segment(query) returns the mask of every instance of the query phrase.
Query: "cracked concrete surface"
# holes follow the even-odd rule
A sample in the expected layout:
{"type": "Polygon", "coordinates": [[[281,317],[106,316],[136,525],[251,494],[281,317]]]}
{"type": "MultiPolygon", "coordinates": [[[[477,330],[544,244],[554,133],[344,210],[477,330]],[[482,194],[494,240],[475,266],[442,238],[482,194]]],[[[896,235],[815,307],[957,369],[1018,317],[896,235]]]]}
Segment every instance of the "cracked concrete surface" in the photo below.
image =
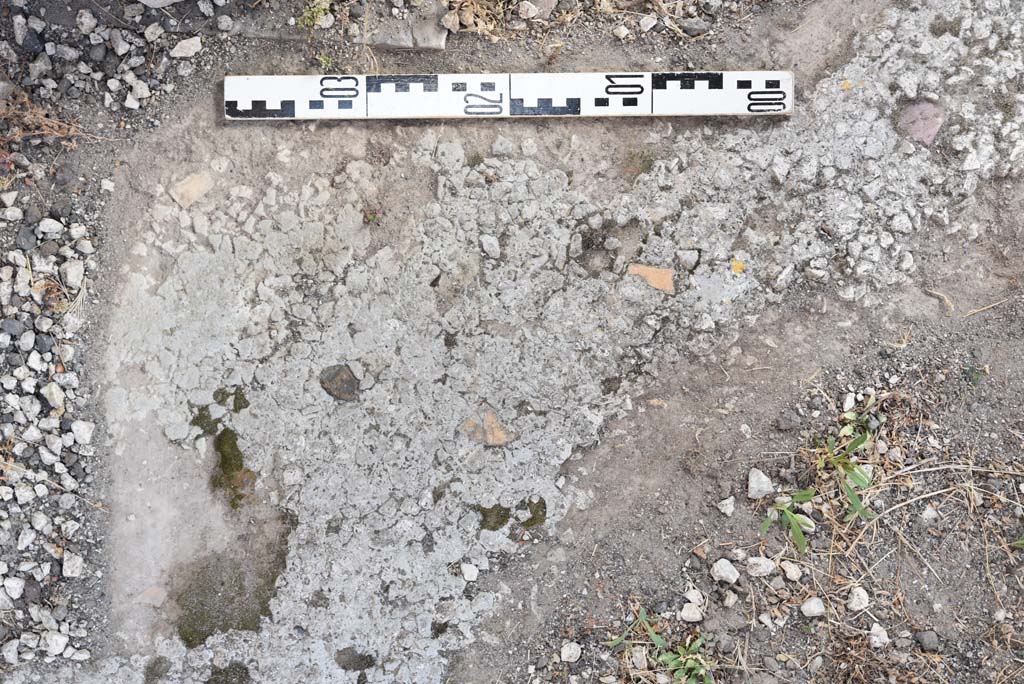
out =
{"type": "Polygon", "coordinates": [[[112,630],[117,640],[109,655],[63,681],[136,681],[148,657],[169,658],[168,681],[203,681],[211,668],[244,661],[257,682],[443,682],[447,654],[473,643],[479,621],[510,595],[476,589],[477,573],[498,572],[525,540],[558,535],[557,523],[569,509],[592,506],[592,492],[559,476],[571,454],[598,442],[605,419],[622,413],[665,364],[719,347],[771,305],[796,292],[824,291],[868,307],[915,276],[915,241],[938,234],[965,251],[986,227],[970,217],[979,185],[1019,174],[1022,162],[1021,23],[1009,2],[932,1],[915,10],[889,9],[854,42],[855,57],[817,84],[804,84],[800,108],[785,122],[530,122],[482,126],[217,126],[209,110],[194,110],[141,145],[122,180],[132,187],[123,218],[128,249],[107,334],[104,403],[112,483],[112,630]],[[234,557],[258,566],[283,543],[287,559],[259,629],[217,632],[191,650],[181,642],[182,594],[195,558],[234,557]],[[913,101],[935,102],[947,119],[941,150],[918,143],[897,124],[900,109],[913,101]],[[239,485],[239,500],[209,485],[221,462],[214,441],[225,430],[233,431],[251,479],[239,485]],[[337,400],[321,387],[320,373],[347,364],[360,385],[355,401],[337,400]],[[628,272],[631,263],[672,270],[673,295],[628,272]],[[970,17],[959,37],[929,29],[940,13],[970,17]],[[235,410],[217,398],[240,387],[249,406],[235,410]],[[543,498],[547,521],[527,529],[525,521],[543,498]],[[277,509],[296,517],[283,542],[277,509]],[[488,526],[480,509],[511,511],[488,526]],[[168,161],[155,169],[144,162],[158,154],[168,161]],[[637,140],[655,152],[637,159],[637,140]]]}

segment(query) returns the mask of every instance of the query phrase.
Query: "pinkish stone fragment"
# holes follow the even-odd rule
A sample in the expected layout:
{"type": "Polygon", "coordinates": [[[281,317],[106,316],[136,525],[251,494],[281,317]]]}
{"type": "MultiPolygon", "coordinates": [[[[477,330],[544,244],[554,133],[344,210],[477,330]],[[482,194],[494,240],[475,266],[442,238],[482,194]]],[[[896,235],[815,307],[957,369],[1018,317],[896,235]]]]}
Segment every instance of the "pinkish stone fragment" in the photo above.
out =
{"type": "Polygon", "coordinates": [[[930,102],[916,102],[907,106],[901,113],[899,117],[898,127],[904,135],[927,146],[932,144],[944,120],[944,112],[941,107],[930,102]]]}

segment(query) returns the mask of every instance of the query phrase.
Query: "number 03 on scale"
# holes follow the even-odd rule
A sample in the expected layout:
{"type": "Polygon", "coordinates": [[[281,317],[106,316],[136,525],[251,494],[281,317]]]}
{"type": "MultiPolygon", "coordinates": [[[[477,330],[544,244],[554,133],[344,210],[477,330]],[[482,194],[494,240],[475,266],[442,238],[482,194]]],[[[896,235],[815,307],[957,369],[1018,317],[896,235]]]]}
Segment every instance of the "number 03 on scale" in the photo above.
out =
{"type": "Polygon", "coordinates": [[[784,71],[697,71],[691,72],[595,73],[447,74],[421,75],[299,75],[227,76],[223,87],[226,119],[437,119],[531,117],[586,117],[788,115],[793,110],[794,74],[784,71]]]}

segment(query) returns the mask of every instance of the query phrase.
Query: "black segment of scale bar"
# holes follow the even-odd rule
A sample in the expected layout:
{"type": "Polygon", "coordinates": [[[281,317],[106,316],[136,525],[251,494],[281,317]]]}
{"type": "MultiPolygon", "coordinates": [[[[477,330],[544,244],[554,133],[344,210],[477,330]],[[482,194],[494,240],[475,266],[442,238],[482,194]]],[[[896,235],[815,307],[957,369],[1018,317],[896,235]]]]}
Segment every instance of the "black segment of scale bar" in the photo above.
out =
{"type": "Polygon", "coordinates": [[[708,82],[708,90],[719,90],[724,89],[724,81],[722,72],[661,72],[652,74],[652,89],[657,90],[667,90],[669,81],[675,81],[679,83],[679,88],[685,90],[693,90],[697,81],[708,82]]]}
{"type": "Polygon", "coordinates": [[[524,106],[524,99],[510,99],[510,116],[578,116],[581,112],[581,98],[566,98],[566,106],[554,106],[552,98],[538,98],[536,107],[530,107],[524,106]]]}
{"type": "Polygon", "coordinates": [[[384,84],[394,84],[397,92],[410,92],[409,86],[413,84],[421,84],[423,87],[423,92],[437,92],[438,88],[438,75],[409,75],[379,76],[366,76],[366,93],[378,93],[382,92],[381,86],[384,84]]]}
{"type": "Polygon", "coordinates": [[[295,101],[291,100],[281,101],[281,107],[276,109],[267,108],[266,101],[256,100],[251,101],[251,108],[247,110],[239,110],[237,101],[225,101],[225,113],[227,117],[240,119],[249,118],[295,118],[295,101]]]}

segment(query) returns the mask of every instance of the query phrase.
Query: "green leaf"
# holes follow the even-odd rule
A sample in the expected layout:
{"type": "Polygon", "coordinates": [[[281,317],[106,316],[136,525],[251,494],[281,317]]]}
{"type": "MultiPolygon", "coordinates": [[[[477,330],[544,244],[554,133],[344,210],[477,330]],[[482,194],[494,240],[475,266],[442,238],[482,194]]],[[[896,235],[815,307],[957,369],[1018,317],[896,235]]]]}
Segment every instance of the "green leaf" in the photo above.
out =
{"type": "Polygon", "coordinates": [[[1024,548],[1024,537],[1023,537],[1013,542],[1008,546],[1015,549],[1020,549],[1024,548]]]}
{"type": "Polygon", "coordinates": [[[835,453],[836,442],[835,437],[829,436],[827,440],[826,445],[827,451],[830,456],[835,453]]]}
{"type": "Polygon", "coordinates": [[[632,631],[636,628],[639,623],[639,618],[623,631],[623,633],[617,638],[607,642],[603,642],[606,647],[614,647],[622,643],[632,631]]]}
{"type": "Polygon", "coordinates": [[[805,515],[798,513],[793,513],[793,516],[798,524],[802,531],[807,532],[813,531],[816,529],[816,525],[812,519],[805,515]]]}
{"type": "Polygon", "coordinates": [[[847,522],[858,516],[867,521],[871,520],[875,514],[866,509],[857,493],[846,482],[841,482],[841,487],[849,500],[852,511],[846,518],[847,522]]]}
{"type": "Polygon", "coordinates": [[[853,484],[857,487],[861,489],[867,488],[871,482],[871,474],[860,465],[852,465],[852,466],[848,475],[853,484]]]}
{"type": "Polygon", "coordinates": [[[849,411],[842,414],[842,418],[849,421],[855,421],[860,417],[856,411],[849,411]]]}
{"type": "Polygon", "coordinates": [[[655,646],[660,649],[664,649],[668,647],[668,642],[654,631],[653,628],[645,618],[642,623],[655,646]]]}
{"type": "Polygon", "coordinates": [[[604,645],[608,647],[614,647],[622,643],[625,639],[627,635],[627,632],[624,632],[623,634],[616,638],[610,641],[603,642],[604,645]]]}
{"type": "Polygon", "coordinates": [[[861,433],[848,444],[840,455],[841,457],[845,457],[864,446],[868,439],[869,435],[866,433],[861,433]]]}
{"type": "Polygon", "coordinates": [[[853,423],[848,423],[839,430],[838,436],[841,438],[846,437],[852,435],[856,427],[853,423]]]}
{"type": "Polygon", "coordinates": [[[772,521],[770,517],[765,519],[762,523],[760,527],[760,532],[763,536],[767,531],[771,525],[772,521]]]}
{"type": "Polygon", "coordinates": [[[865,404],[864,411],[867,412],[875,403],[876,399],[876,395],[869,395],[869,396],[865,404]]]}
{"type": "Polygon", "coordinates": [[[795,493],[791,497],[794,502],[801,503],[809,501],[815,496],[816,492],[813,488],[808,488],[795,493]]]}
{"type": "Polygon", "coordinates": [[[785,509],[783,513],[789,523],[789,529],[795,545],[800,553],[806,553],[807,547],[807,542],[800,524],[795,514],[785,509]]]}
{"type": "Polygon", "coordinates": [[[674,662],[679,662],[679,658],[676,654],[671,652],[663,653],[657,657],[657,662],[663,665],[670,665],[674,662]]]}

